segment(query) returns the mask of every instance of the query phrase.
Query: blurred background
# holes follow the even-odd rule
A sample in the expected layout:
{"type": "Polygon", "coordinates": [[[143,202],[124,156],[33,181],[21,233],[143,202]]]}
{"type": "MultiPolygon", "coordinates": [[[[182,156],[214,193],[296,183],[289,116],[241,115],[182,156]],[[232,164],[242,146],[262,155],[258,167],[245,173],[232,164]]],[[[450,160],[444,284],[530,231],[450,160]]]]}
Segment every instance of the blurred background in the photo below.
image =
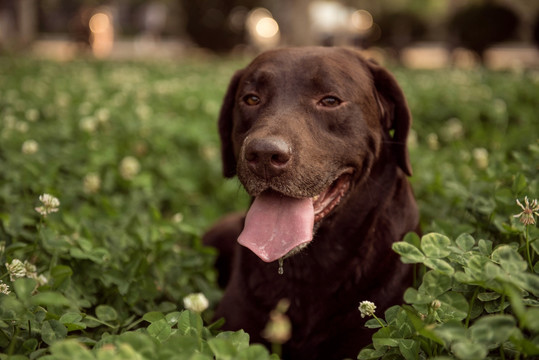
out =
{"type": "Polygon", "coordinates": [[[468,67],[482,65],[492,68],[539,67],[539,1],[523,0],[290,0],[283,1],[257,0],[115,0],[107,1],[85,0],[0,0],[0,53],[22,53],[61,60],[84,56],[113,59],[177,58],[194,54],[231,54],[250,55],[272,47],[306,45],[343,45],[359,47],[367,50],[380,61],[390,61],[410,67],[435,68],[450,66],[468,67]]]}
{"type": "MultiPolygon", "coordinates": [[[[500,289],[526,288],[511,303],[530,304],[525,314],[534,320],[539,299],[527,290],[539,270],[539,227],[522,223],[522,204],[539,197],[539,140],[537,131],[539,88],[539,0],[153,0],[0,0],[0,293],[0,359],[74,359],[91,358],[124,359],[126,355],[142,359],[202,356],[201,349],[211,349],[201,322],[181,326],[177,316],[185,298],[202,292],[211,306],[202,314],[208,325],[221,294],[214,265],[216,252],[202,246],[199,238],[221,215],[246,209],[251,201],[237,179],[223,179],[216,119],[231,76],[257,53],[273,47],[296,45],[344,45],[358,47],[391,69],[404,93],[414,119],[407,143],[415,175],[410,179],[419,206],[423,233],[438,232],[455,239],[462,234],[472,234],[481,250],[439,260],[460,273],[464,265],[453,262],[472,255],[497,268],[492,250],[509,243],[515,272],[500,289]],[[59,211],[44,218],[38,211],[43,193],[56,197],[60,203],[59,211]],[[12,279],[8,266],[16,260],[25,267],[26,278],[12,279]],[[525,274],[521,267],[526,257],[531,266],[525,274]],[[182,329],[188,328],[189,337],[179,337],[182,329]]],[[[462,332],[472,317],[503,313],[508,299],[488,279],[483,287],[458,283],[439,298],[452,299],[447,309],[435,314],[436,321],[445,321],[456,337],[459,318],[448,317],[470,307],[462,332]]],[[[507,349],[507,358],[537,358],[539,331],[536,323],[513,319],[510,307],[503,316],[512,326],[510,339],[498,350],[489,342],[481,344],[493,359],[507,349]]],[[[241,338],[231,336],[222,346],[234,350],[241,338]]],[[[452,347],[435,352],[449,356],[456,342],[448,341],[452,347]]],[[[423,327],[434,326],[429,314],[423,327]]]]}

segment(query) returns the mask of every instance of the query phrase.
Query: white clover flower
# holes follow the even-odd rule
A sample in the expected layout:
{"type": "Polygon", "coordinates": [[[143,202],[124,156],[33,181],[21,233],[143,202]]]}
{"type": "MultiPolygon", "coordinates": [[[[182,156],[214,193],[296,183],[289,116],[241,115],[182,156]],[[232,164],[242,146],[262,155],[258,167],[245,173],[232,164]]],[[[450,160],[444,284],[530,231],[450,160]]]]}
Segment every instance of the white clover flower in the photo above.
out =
{"type": "Polygon", "coordinates": [[[145,104],[141,104],[136,107],[135,111],[139,118],[140,118],[144,120],[149,119],[150,115],[151,117],[152,112],[151,108],[147,105],[145,104]]]}
{"type": "Polygon", "coordinates": [[[100,190],[101,184],[101,179],[98,173],[89,173],[84,177],[83,182],[83,191],[88,194],[91,194],[96,193],[100,190]]]}
{"type": "Polygon", "coordinates": [[[25,116],[28,121],[32,122],[36,122],[39,118],[39,111],[36,109],[29,109],[25,112],[25,116]]]}
{"type": "Polygon", "coordinates": [[[202,155],[205,159],[209,161],[215,159],[219,156],[219,152],[217,148],[213,146],[205,146],[201,149],[202,151],[202,155]]]}
{"type": "Polygon", "coordinates": [[[487,168],[488,167],[489,159],[489,155],[488,151],[484,148],[476,148],[472,151],[472,155],[474,159],[475,163],[478,168],[483,170],[487,168]]]}
{"type": "Polygon", "coordinates": [[[5,116],[3,120],[4,121],[4,125],[6,129],[13,129],[16,127],[17,119],[16,117],[11,114],[9,114],[5,116]]]}
{"type": "Polygon", "coordinates": [[[31,139],[23,142],[22,147],[22,153],[28,155],[34,154],[35,153],[39,150],[39,146],[37,142],[35,140],[31,140],[31,139]]]}
{"type": "Polygon", "coordinates": [[[79,123],[79,128],[84,131],[88,133],[93,133],[97,130],[98,122],[95,118],[90,116],[86,116],[81,119],[79,123]]]}
{"type": "Polygon", "coordinates": [[[426,138],[427,144],[430,150],[438,150],[439,148],[439,142],[437,134],[433,133],[429,133],[426,138]]]}
{"type": "Polygon", "coordinates": [[[279,302],[274,310],[270,312],[270,318],[268,323],[263,331],[262,336],[269,341],[274,344],[283,344],[291,338],[292,332],[292,326],[289,317],[285,314],[288,309],[290,305],[290,301],[284,299],[279,301],[279,302]]]}
{"type": "Polygon", "coordinates": [[[17,122],[17,118],[14,116],[10,114],[9,114],[5,116],[4,117],[4,128],[8,130],[12,130],[15,129],[15,125],[17,122]]]}
{"type": "Polygon", "coordinates": [[[19,121],[15,124],[15,128],[18,132],[23,133],[27,133],[29,129],[29,125],[25,122],[23,121],[19,121]]]}
{"type": "Polygon", "coordinates": [[[513,216],[518,218],[521,223],[525,225],[531,225],[535,224],[534,215],[539,217],[539,204],[537,199],[532,200],[530,205],[527,195],[524,200],[525,206],[517,199],[516,202],[522,208],[522,212],[513,216]]]}
{"type": "Polygon", "coordinates": [[[417,148],[418,144],[418,138],[416,130],[410,129],[408,136],[407,143],[408,148],[413,149],[417,148]]]}
{"type": "Polygon", "coordinates": [[[110,111],[106,108],[99,108],[95,113],[97,120],[101,123],[105,123],[109,120],[110,116],[110,111]]]}
{"type": "Polygon", "coordinates": [[[182,222],[184,217],[182,213],[177,213],[173,215],[172,220],[174,223],[178,223],[177,224],[182,222]]]}
{"type": "Polygon", "coordinates": [[[37,287],[40,287],[47,284],[48,283],[48,279],[42,274],[33,278],[37,281],[37,287]]]}
{"type": "Polygon", "coordinates": [[[120,173],[123,178],[127,180],[129,180],[139,173],[140,169],[140,164],[139,162],[136,158],[131,156],[128,156],[123,158],[120,164],[120,173]]]}
{"type": "Polygon", "coordinates": [[[38,277],[37,273],[37,269],[35,265],[25,260],[23,264],[25,267],[26,277],[30,278],[34,278],[34,279],[38,277]]]}
{"type": "Polygon", "coordinates": [[[505,101],[501,99],[495,99],[492,104],[494,110],[496,114],[497,115],[502,116],[507,114],[507,106],[505,101]]]}
{"type": "Polygon", "coordinates": [[[71,96],[67,93],[60,93],[56,95],[55,103],[60,107],[66,107],[70,104],[71,100],[71,96]]]}
{"type": "Polygon", "coordinates": [[[184,307],[189,310],[199,313],[200,313],[207,309],[209,305],[209,301],[208,300],[203,293],[194,293],[187,296],[183,299],[184,307]]]}
{"type": "Polygon", "coordinates": [[[444,140],[448,141],[452,141],[461,139],[464,135],[464,128],[460,119],[456,118],[452,118],[447,121],[442,129],[441,134],[444,140]]]}
{"type": "Polygon", "coordinates": [[[43,206],[37,207],[34,209],[40,214],[45,217],[49,214],[55,212],[57,212],[60,205],[60,204],[59,200],[55,197],[49,194],[44,194],[39,196],[39,200],[42,202],[43,206]]]}
{"type": "Polygon", "coordinates": [[[7,295],[11,294],[10,293],[10,290],[8,285],[4,283],[0,280],[0,293],[7,295]]]}
{"type": "Polygon", "coordinates": [[[26,276],[27,275],[26,268],[25,264],[21,261],[18,259],[13,259],[11,263],[6,263],[5,265],[8,272],[10,276],[10,281],[14,281],[18,278],[22,278],[26,276]]]}
{"type": "Polygon", "coordinates": [[[363,318],[367,316],[368,317],[373,316],[375,312],[376,306],[373,302],[367,301],[364,301],[360,302],[359,308],[358,308],[361,314],[362,319],[363,318]]]}

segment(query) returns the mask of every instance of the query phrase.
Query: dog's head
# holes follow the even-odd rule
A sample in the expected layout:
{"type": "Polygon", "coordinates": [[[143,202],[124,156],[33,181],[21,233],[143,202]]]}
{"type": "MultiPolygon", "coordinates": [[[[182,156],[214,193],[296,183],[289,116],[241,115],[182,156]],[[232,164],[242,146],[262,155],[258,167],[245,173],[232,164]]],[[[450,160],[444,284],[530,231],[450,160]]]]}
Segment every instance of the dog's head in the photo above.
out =
{"type": "Polygon", "coordinates": [[[403,93],[392,75],[376,64],[366,60],[355,50],[343,48],[296,48],[270,51],[259,56],[248,66],[234,75],[227,91],[219,118],[219,129],[222,146],[223,171],[226,177],[237,175],[249,194],[255,199],[247,216],[245,229],[238,241],[252,250],[265,261],[272,261],[285,255],[291,250],[311,240],[313,227],[325,218],[348,192],[352,184],[359,184],[367,177],[383,150],[389,149],[390,157],[383,160],[392,162],[406,174],[412,175],[406,144],[411,118],[403,93]]]}

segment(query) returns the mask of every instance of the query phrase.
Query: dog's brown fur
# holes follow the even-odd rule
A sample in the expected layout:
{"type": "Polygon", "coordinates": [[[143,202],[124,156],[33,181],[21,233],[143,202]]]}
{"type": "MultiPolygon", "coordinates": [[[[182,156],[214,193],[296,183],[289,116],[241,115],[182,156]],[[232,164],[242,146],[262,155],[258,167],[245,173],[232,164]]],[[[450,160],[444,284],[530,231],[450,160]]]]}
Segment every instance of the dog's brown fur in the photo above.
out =
{"type": "Polygon", "coordinates": [[[379,315],[391,305],[401,303],[403,291],[411,284],[410,268],[400,262],[398,257],[391,249],[391,244],[402,239],[405,233],[418,229],[418,212],[412,191],[406,177],[412,173],[406,145],[411,118],[404,96],[394,77],[383,68],[363,58],[357,50],[342,48],[298,48],[274,50],[260,55],[248,66],[233,76],[224,100],[219,119],[224,175],[229,178],[237,174],[248,192],[254,196],[269,188],[292,197],[313,197],[329,186],[342,173],[351,173],[348,191],[337,206],[316,225],[316,232],[310,245],[299,253],[284,260],[284,274],[279,276],[277,262],[265,263],[248,249],[238,245],[236,241],[244,223],[244,215],[230,215],[219,222],[204,237],[205,243],[216,247],[222,252],[217,264],[221,272],[220,282],[227,288],[217,310],[217,316],[226,318],[226,329],[248,331],[253,342],[264,342],[261,333],[268,320],[269,314],[280,299],[289,299],[291,306],[287,313],[292,323],[292,338],[283,346],[283,357],[289,359],[330,359],[355,358],[362,347],[371,341],[372,332],[365,328],[358,307],[360,300],[374,301],[379,315]],[[245,149],[253,139],[277,139],[288,151],[286,167],[269,174],[261,172],[246,160],[245,149]],[[320,100],[332,95],[343,101],[337,106],[325,106],[320,100]],[[254,106],[246,104],[248,94],[256,94],[260,101],[254,106]]]}

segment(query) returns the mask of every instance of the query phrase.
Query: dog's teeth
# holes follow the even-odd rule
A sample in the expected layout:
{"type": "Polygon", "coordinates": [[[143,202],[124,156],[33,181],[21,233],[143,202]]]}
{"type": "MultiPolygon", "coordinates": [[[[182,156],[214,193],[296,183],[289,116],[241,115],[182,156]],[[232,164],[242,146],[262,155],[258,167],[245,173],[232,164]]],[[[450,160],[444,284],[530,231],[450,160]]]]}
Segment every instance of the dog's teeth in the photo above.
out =
{"type": "Polygon", "coordinates": [[[320,195],[317,195],[312,198],[314,200],[312,201],[317,201],[319,199],[320,195]]]}

